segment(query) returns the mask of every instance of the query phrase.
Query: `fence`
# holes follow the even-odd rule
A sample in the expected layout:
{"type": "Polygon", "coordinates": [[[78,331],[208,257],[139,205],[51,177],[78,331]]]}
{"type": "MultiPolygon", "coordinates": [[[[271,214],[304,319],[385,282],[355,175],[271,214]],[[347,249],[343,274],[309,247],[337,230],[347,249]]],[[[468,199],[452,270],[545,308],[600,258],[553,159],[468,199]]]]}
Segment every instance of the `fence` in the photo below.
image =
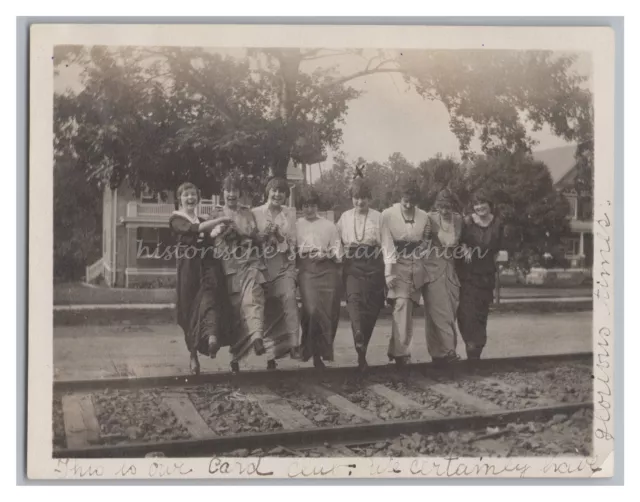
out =
{"type": "Polygon", "coordinates": [[[92,283],[97,279],[104,274],[104,267],[103,260],[104,259],[100,258],[93,264],[86,267],[86,271],[85,280],[86,283],[92,283]]]}

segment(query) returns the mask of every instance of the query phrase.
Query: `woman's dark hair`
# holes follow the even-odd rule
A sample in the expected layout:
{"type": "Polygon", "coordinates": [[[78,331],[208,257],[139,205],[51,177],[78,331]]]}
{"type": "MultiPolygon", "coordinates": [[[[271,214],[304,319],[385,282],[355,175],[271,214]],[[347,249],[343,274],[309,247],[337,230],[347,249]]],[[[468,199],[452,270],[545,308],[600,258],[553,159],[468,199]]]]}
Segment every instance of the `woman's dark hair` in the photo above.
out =
{"type": "Polygon", "coordinates": [[[190,182],[185,182],[178,187],[176,191],[176,206],[180,208],[181,198],[182,194],[187,190],[195,190],[198,198],[198,203],[201,199],[200,191],[196,185],[190,182]]]}
{"type": "Polygon", "coordinates": [[[242,194],[244,190],[242,179],[236,173],[232,173],[227,175],[223,181],[222,189],[228,191],[234,190],[238,190],[242,194]]]}
{"type": "Polygon", "coordinates": [[[318,192],[313,188],[307,185],[308,186],[302,186],[300,192],[297,202],[298,209],[300,209],[306,205],[320,205],[320,198],[318,192]]]}
{"type": "Polygon", "coordinates": [[[278,177],[274,177],[266,184],[265,192],[268,198],[270,190],[279,190],[285,193],[286,197],[290,197],[290,188],[288,182],[283,178],[278,177]]]}
{"type": "Polygon", "coordinates": [[[404,180],[401,185],[400,197],[407,197],[412,203],[417,204],[420,199],[420,190],[418,180],[412,178],[404,180]]]}
{"type": "Polygon", "coordinates": [[[352,182],[349,189],[349,193],[351,198],[364,199],[372,199],[372,194],[371,189],[369,183],[361,177],[356,177],[352,182]]]}
{"type": "Polygon", "coordinates": [[[494,206],[493,202],[486,191],[480,190],[473,194],[470,201],[472,207],[476,205],[486,203],[489,205],[491,212],[495,211],[494,210],[494,206]]]}

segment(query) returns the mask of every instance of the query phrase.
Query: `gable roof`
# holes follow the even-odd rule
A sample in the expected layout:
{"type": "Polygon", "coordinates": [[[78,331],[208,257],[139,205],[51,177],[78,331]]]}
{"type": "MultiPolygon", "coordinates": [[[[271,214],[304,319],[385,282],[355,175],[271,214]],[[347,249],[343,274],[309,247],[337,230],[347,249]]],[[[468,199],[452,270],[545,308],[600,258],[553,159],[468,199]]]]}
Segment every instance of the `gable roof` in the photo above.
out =
{"type": "Polygon", "coordinates": [[[533,158],[537,161],[543,162],[547,166],[549,170],[554,184],[556,184],[564,178],[575,166],[575,161],[574,157],[576,149],[576,145],[569,145],[555,148],[532,152],[533,158]]]}

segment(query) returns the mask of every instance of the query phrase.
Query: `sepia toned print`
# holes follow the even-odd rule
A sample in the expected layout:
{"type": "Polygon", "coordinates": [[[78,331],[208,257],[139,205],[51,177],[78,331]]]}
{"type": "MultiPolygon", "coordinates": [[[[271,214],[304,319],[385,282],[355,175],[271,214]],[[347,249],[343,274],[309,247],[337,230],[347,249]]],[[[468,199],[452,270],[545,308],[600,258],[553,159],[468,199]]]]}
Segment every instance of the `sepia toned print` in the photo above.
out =
{"type": "MultiPolygon", "coordinates": [[[[52,222],[30,221],[30,232],[46,232],[45,272],[31,275],[30,306],[53,313],[30,323],[29,476],[59,479],[165,478],[598,477],[613,475],[613,245],[611,116],[613,47],[606,29],[540,29],[533,46],[530,29],[385,27],[165,26],[153,32],[146,27],[39,26],[32,31],[32,80],[32,107],[48,105],[47,113],[33,119],[31,167],[31,214],[52,204],[52,222]]],[[[31,247],[30,268],[42,252],[31,247]]]]}

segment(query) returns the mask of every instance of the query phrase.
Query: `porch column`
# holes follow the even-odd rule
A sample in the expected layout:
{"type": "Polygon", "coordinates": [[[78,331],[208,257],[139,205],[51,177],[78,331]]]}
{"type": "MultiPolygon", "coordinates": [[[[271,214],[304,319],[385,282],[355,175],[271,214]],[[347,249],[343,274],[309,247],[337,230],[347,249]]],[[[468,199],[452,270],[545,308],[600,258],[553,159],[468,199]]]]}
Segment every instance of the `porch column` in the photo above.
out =
{"type": "Polygon", "coordinates": [[[138,251],[137,240],[137,227],[128,226],[126,230],[126,257],[125,280],[125,287],[128,288],[129,286],[129,276],[128,272],[133,268],[137,268],[137,255],[138,251]]]}
{"type": "Polygon", "coordinates": [[[584,253],[584,232],[580,232],[579,247],[579,252],[578,254],[581,258],[585,256],[584,253]]]}
{"type": "Polygon", "coordinates": [[[291,184],[290,187],[289,207],[295,207],[295,188],[296,188],[295,184],[291,184]]]}

